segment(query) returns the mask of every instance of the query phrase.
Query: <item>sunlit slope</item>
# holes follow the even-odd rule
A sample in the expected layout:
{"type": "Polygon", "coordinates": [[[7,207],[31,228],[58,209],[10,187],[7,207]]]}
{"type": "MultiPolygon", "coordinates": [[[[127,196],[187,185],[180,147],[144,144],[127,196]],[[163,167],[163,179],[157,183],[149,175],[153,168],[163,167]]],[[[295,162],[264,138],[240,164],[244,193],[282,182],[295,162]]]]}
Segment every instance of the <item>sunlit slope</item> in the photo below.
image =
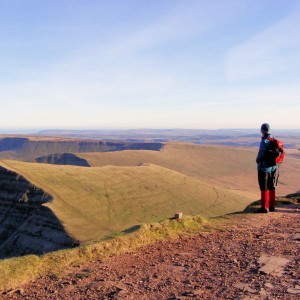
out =
{"type": "Polygon", "coordinates": [[[6,161],[1,163],[5,167],[9,168],[23,175],[34,184],[43,189],[54,197],[52,203],[47,204],[63,223],[66,229],[72,236],[81,241],[90,241],[127,228],[138,223],[145,223],[160,220],[173,216],[175,212],[182,210],[184,214],[200,214],[206,217],[214,216],[244,209],[250,201],[224,190],[209,185],[198,180],[168,169],[154,165],[135,167],[117,167],[111,166],[91,168],[68,166],[28,163],[13,161],[6,161]]]}
{"type": "MultiPolygon", "coordinates": [[[[93,166],[103,166],[108,165],[129,166],[137,165],[141,163],[153,163],[201,180],[210,184],[230,190],[251,197],[256,200],[260,197],[257,180],[256,159],[258,149],[254,148],[231,147],[221,146],[201,145],[177,143],[167,143],[162,150],[157,152],[151,151],[128,151],[104,153],[77,153],[78,156],[85,159],[93,166]]],[[[300,173],[296,171],[300,169],[300,160],[287,156],[284,163],[281,167],[278,193],[284,195],[294,193],[300,189],[300,173]]]]}
{"type": "Polygon", "coordinates": [[[153,163],[164,167],[218,186],[224,188],[236,190],[252,191],[257,189],[256,174],[256,167],[255,163],[256,153],[253,149],[230,147],[201,145],[174,143],[167,143],[162,151],[155,152],[151,151],[128,151],[104,153],[77,153],[78,156],[85,159],[93,166],[103,166],[107,165],[130,166],[137,165],[141,163],[153,163]]]}

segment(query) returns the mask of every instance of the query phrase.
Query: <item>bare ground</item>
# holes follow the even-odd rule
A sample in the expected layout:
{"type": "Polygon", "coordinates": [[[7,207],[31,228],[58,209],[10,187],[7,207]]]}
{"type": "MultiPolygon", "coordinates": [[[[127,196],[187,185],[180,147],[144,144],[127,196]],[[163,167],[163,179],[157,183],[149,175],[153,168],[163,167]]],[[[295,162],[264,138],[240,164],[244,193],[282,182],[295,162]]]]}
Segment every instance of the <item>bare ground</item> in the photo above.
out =
{"type": "Polygon", "coordinates": [[[222,229],[182,237],[176,240],[165,242],[159,242],[142,248],[135,252],[110,257],[97,261],[92,261],[85,265],[79,265],[67,271],[63,278],[49,277],[43,277],[36,281],[1,295],[2,299],[164,299],[296,299],[300,299],[300,209],[299,204],[279,208],[275,213],[261,214],[246,214],[242,216],[226,216],[229,220],[222,229]]]}

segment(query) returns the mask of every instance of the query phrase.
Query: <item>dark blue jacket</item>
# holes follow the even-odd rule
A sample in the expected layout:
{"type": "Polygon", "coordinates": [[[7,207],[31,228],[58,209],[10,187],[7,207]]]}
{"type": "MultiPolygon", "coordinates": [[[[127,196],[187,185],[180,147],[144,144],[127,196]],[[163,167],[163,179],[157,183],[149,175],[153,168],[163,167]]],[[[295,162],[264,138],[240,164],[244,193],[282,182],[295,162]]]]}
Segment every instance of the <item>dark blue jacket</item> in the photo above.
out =
{"type": "Polygon", "coordinates": [[[276,170],[277,166],[275,165],[270,167],[266,167],[266,163],[265,156],[266,158],[266,153],[270,148],[270,141],[266,138],[272,138],[272,135],[268,134],[263,136],[261,141],[258,154],[256,160],[257,164],[257,168],[259,171],[266,172],[271,172],[276,170]]]}

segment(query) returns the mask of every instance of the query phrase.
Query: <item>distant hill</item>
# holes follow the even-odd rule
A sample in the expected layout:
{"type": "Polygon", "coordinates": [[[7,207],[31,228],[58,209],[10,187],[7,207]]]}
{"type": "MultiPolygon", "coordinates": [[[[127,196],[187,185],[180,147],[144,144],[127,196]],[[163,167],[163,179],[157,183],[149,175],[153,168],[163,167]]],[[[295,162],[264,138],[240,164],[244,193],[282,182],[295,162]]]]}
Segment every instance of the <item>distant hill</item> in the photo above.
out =
{"type": "Polygon", "coordinates": [[[0,137],[0,158],[7,159],[17,159],[27,161],[34,161],[37,157],[46,156],[53,154],[88,152],[102,152],[111,151],[134,150],[149,150],[158,151],[163,147],[163,143],[155,143],[151,142],[147,143],[133,142],[101,141],[78,139],[57,138],[15,137],[0,137]]]}
{"type": "MultiPolygon", "coordinates": [[[[146,128],[142,129],[114,130],[44,130],[34,134],[37,136],[56,136],[74,138],[79,138],[103,140],[112,140],[136,142],[168,142],[172,141],[189,142],[197,144],[211,144],[233,146],[245,146],[247,147],[252,146],[256,147],[259,145],[260,135],[259,125],[257,129],[219,129],[215,130],[193,129],[150,129],[146,128]]],[[[300,130],[281,130],[275,129],[271,131],[276,137],[283,140],[287,148],[300,148],[300,130]]]]}
{"type": "MultiPolygon", "coordinates": [[[[241,147],[258,147],[260,140],[260,134],[252,130],[243,130],[239,129],[233,130],[191,130],[185,129],[153,130],[142,129],[140,130],[82,131],[45,131],[41,132],[44,136],[38,134],[34,135],[0,135],[0,159],[15,159],[25,161],[34,161],[38,158],[69,153],[96,152],[108,152],[130,150],[147,150],[160,151],[166,142],[175,141],[204,145],[211,145],[241,147]],[[57,134],[57,136],[52,136],[52,134],[57,134]]],[[[291,131],[283,132],[281,131],[274,135],[283,141],[286,149],[295,150],[300,148],[300,139],[296,131],[291,131]]]]}

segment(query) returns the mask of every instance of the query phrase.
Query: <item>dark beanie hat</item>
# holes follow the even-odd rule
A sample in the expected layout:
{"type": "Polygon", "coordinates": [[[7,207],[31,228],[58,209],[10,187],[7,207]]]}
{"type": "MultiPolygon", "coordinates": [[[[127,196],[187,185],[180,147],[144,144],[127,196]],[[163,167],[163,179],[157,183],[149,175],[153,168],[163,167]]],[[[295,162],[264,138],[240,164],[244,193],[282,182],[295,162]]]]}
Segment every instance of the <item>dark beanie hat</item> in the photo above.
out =
{"type": "Polygon", "coordinates": [[[266,132],[270,131],[270,125],[267,123],[265,123],[261,125],[261,130],[266,131],[266,132]]]}

